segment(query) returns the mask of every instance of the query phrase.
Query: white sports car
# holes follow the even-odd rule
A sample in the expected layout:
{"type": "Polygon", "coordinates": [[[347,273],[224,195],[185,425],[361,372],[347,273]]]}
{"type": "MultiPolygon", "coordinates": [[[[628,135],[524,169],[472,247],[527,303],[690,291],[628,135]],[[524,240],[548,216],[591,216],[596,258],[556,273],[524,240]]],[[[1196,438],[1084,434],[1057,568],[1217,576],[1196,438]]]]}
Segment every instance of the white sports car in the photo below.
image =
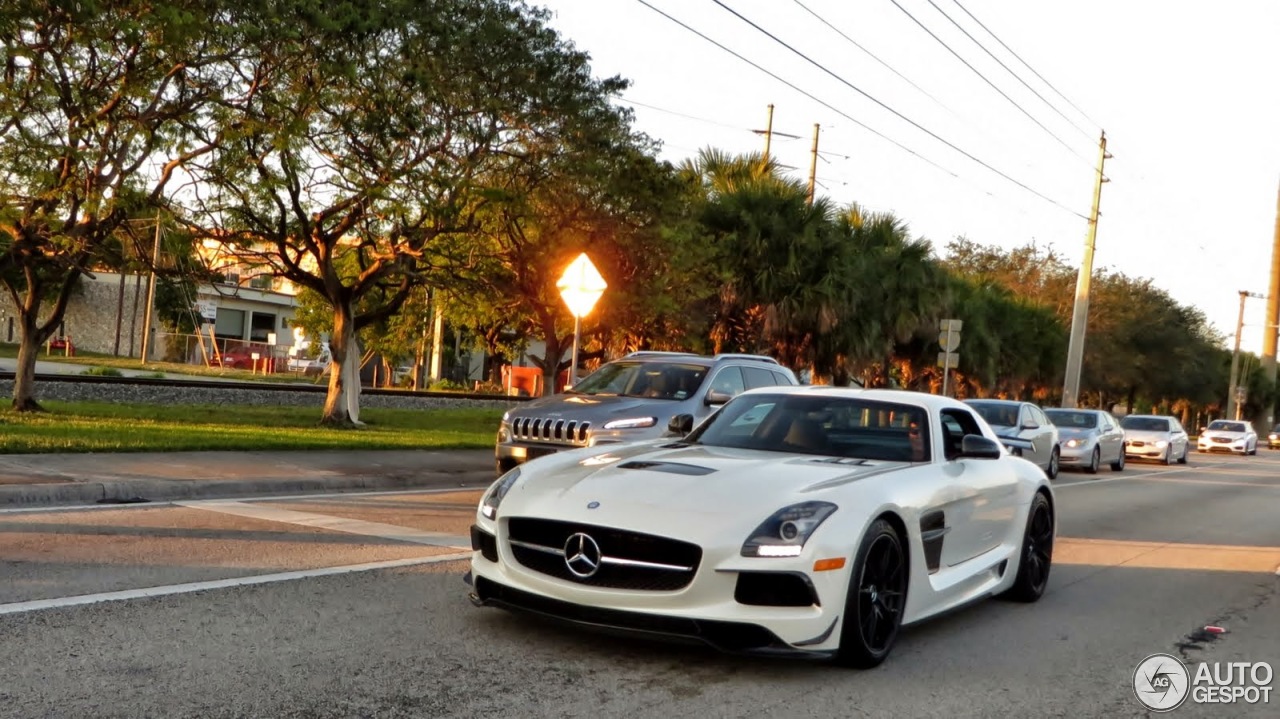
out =
{"type": "Polygon", "coordinates": [[[1054,495],[1043,470],[1003,448],[989,426],[965,404],[947,398],[913,392],[822,387],[772,388],[743,392],[684,438],[585,448],[534,460],[506,473],[483,495],[472,531],[471,599],[474,603],[536,613],[583,624],[645,634],[699,640],[730,651],[779,651],[821,655],[854,667],[875,667],[891,652],[900,627],[994,594],[1034,602],[1047,587],[1056,528],[1054,495]]]}

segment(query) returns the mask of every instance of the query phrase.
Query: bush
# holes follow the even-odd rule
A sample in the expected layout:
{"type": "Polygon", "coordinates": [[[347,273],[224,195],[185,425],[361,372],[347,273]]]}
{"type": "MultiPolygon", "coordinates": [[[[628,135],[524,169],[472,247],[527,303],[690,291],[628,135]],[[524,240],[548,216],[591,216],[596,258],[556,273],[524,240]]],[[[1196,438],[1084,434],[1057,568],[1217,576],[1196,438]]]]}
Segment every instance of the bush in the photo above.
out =
{"type": "Polygon", "coordinates": [[[109,377],[124,377],[123,373],[119,370],[111,367],[92,367],[81,372],[82,375],[109,377]]]}

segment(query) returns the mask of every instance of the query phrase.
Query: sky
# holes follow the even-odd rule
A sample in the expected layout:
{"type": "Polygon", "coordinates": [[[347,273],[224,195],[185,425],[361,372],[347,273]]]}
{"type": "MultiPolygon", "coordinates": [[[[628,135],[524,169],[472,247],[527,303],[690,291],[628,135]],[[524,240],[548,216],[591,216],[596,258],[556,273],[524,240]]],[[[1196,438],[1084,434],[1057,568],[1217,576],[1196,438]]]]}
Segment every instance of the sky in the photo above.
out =
{"type": "MultiPolygon", "coordinates": [[[[1034,243],[1078,266],[1083,254],[1101,131],[1106,132],[1108,150],[1094,265],[1149,279],[1184,304],[1197,306],[1233,342],[1241,290],[1267,294],[1280,178],[1280,5],[1276,0],[1218,0],[1212,4],[1155,0],[550,0],[529,0],[552,11],[551,26],[591,57],[594,73],[633,81],[618,103],[634,108],[637,129],[663,142],[662,156],[676,163],[709,145],[735,153],[763,150],[768,104],[774,104],[772,154],[799,179],[807,179],[814,124],[819,124],[818,192],[837,203],[893,211],[941,252],[955,236],[1006,249],[1034,243]],[[778,76],[774,78],[663,16],[645,2],[778,76]]],[[[1247,300],[1242,349],[1261,353],[1266,299],[1247,300]]]]}

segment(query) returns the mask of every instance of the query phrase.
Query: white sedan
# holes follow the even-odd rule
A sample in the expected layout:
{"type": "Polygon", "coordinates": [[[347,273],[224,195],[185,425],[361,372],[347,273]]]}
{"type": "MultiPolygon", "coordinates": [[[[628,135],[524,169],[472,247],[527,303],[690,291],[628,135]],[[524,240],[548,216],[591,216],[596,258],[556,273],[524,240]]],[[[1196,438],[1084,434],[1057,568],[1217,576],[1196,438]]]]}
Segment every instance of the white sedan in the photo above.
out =
{"type": "Polygon", "coordinates": [[[1200,434],[1197,444],[1198,451],[1207,453],[1217,451],[1230,452],[1243,455],[1253,455],[1257,453],[1258,439],[1252,423],[1244,421],[1214,420],[1200,434]]]}
{"type": "Polygon", "coordinates": [[[471,601],[644,635],[695,639],[729,651],[787,652],[825,656],[848,666],[872,667],[887,658],[902,626],[996,594],[1027,602],[1038,600],[1047,586],[1056,531],[1055,498],[1043,470],[1003,448],[991,428],[968,406],[948,398],[902,391],[796,387],[752,390],[735,398],[686,437],[580,449],[533,460],[503,475],[483,494],[472,531],[471,601]]]}

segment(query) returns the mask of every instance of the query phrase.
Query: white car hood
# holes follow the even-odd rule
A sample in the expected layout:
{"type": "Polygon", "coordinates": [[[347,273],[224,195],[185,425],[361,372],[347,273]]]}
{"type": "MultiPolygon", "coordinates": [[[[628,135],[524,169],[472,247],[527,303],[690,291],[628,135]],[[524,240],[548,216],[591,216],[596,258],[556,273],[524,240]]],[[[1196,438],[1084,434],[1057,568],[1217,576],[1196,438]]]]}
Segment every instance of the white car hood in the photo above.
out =
{"type": "Polygon", "coordinates": [[[1238,432],[1223,430],[1206,430],[1200,436],[1211,439],[1216,438],[1230,439],[1232,441],[1245,439],[1248,435],[1248,432],[1238,432]]]}
{"type": "Polygon", "coordinates": [[[1128,442],[1133,440],[1147,442],[1170,441],[1172,434],[1168,431],[1134,430],[1125,429],[1125,438],[1128,442]]]}
{"type": "Polygon", "coordinates": [[[727,529],[745,535],[778,510],[793,503],[824,499],[824,490],[912,465],[905,463],[848,460],[741,449],[689,446],[664,449],[656,442],[591,453],[574,452],[573,461],[532,463],[505,497],[498,512],[500,517],[529,516],[602,525],[678,537],[698,542],[723,540],[727,529]]]}

